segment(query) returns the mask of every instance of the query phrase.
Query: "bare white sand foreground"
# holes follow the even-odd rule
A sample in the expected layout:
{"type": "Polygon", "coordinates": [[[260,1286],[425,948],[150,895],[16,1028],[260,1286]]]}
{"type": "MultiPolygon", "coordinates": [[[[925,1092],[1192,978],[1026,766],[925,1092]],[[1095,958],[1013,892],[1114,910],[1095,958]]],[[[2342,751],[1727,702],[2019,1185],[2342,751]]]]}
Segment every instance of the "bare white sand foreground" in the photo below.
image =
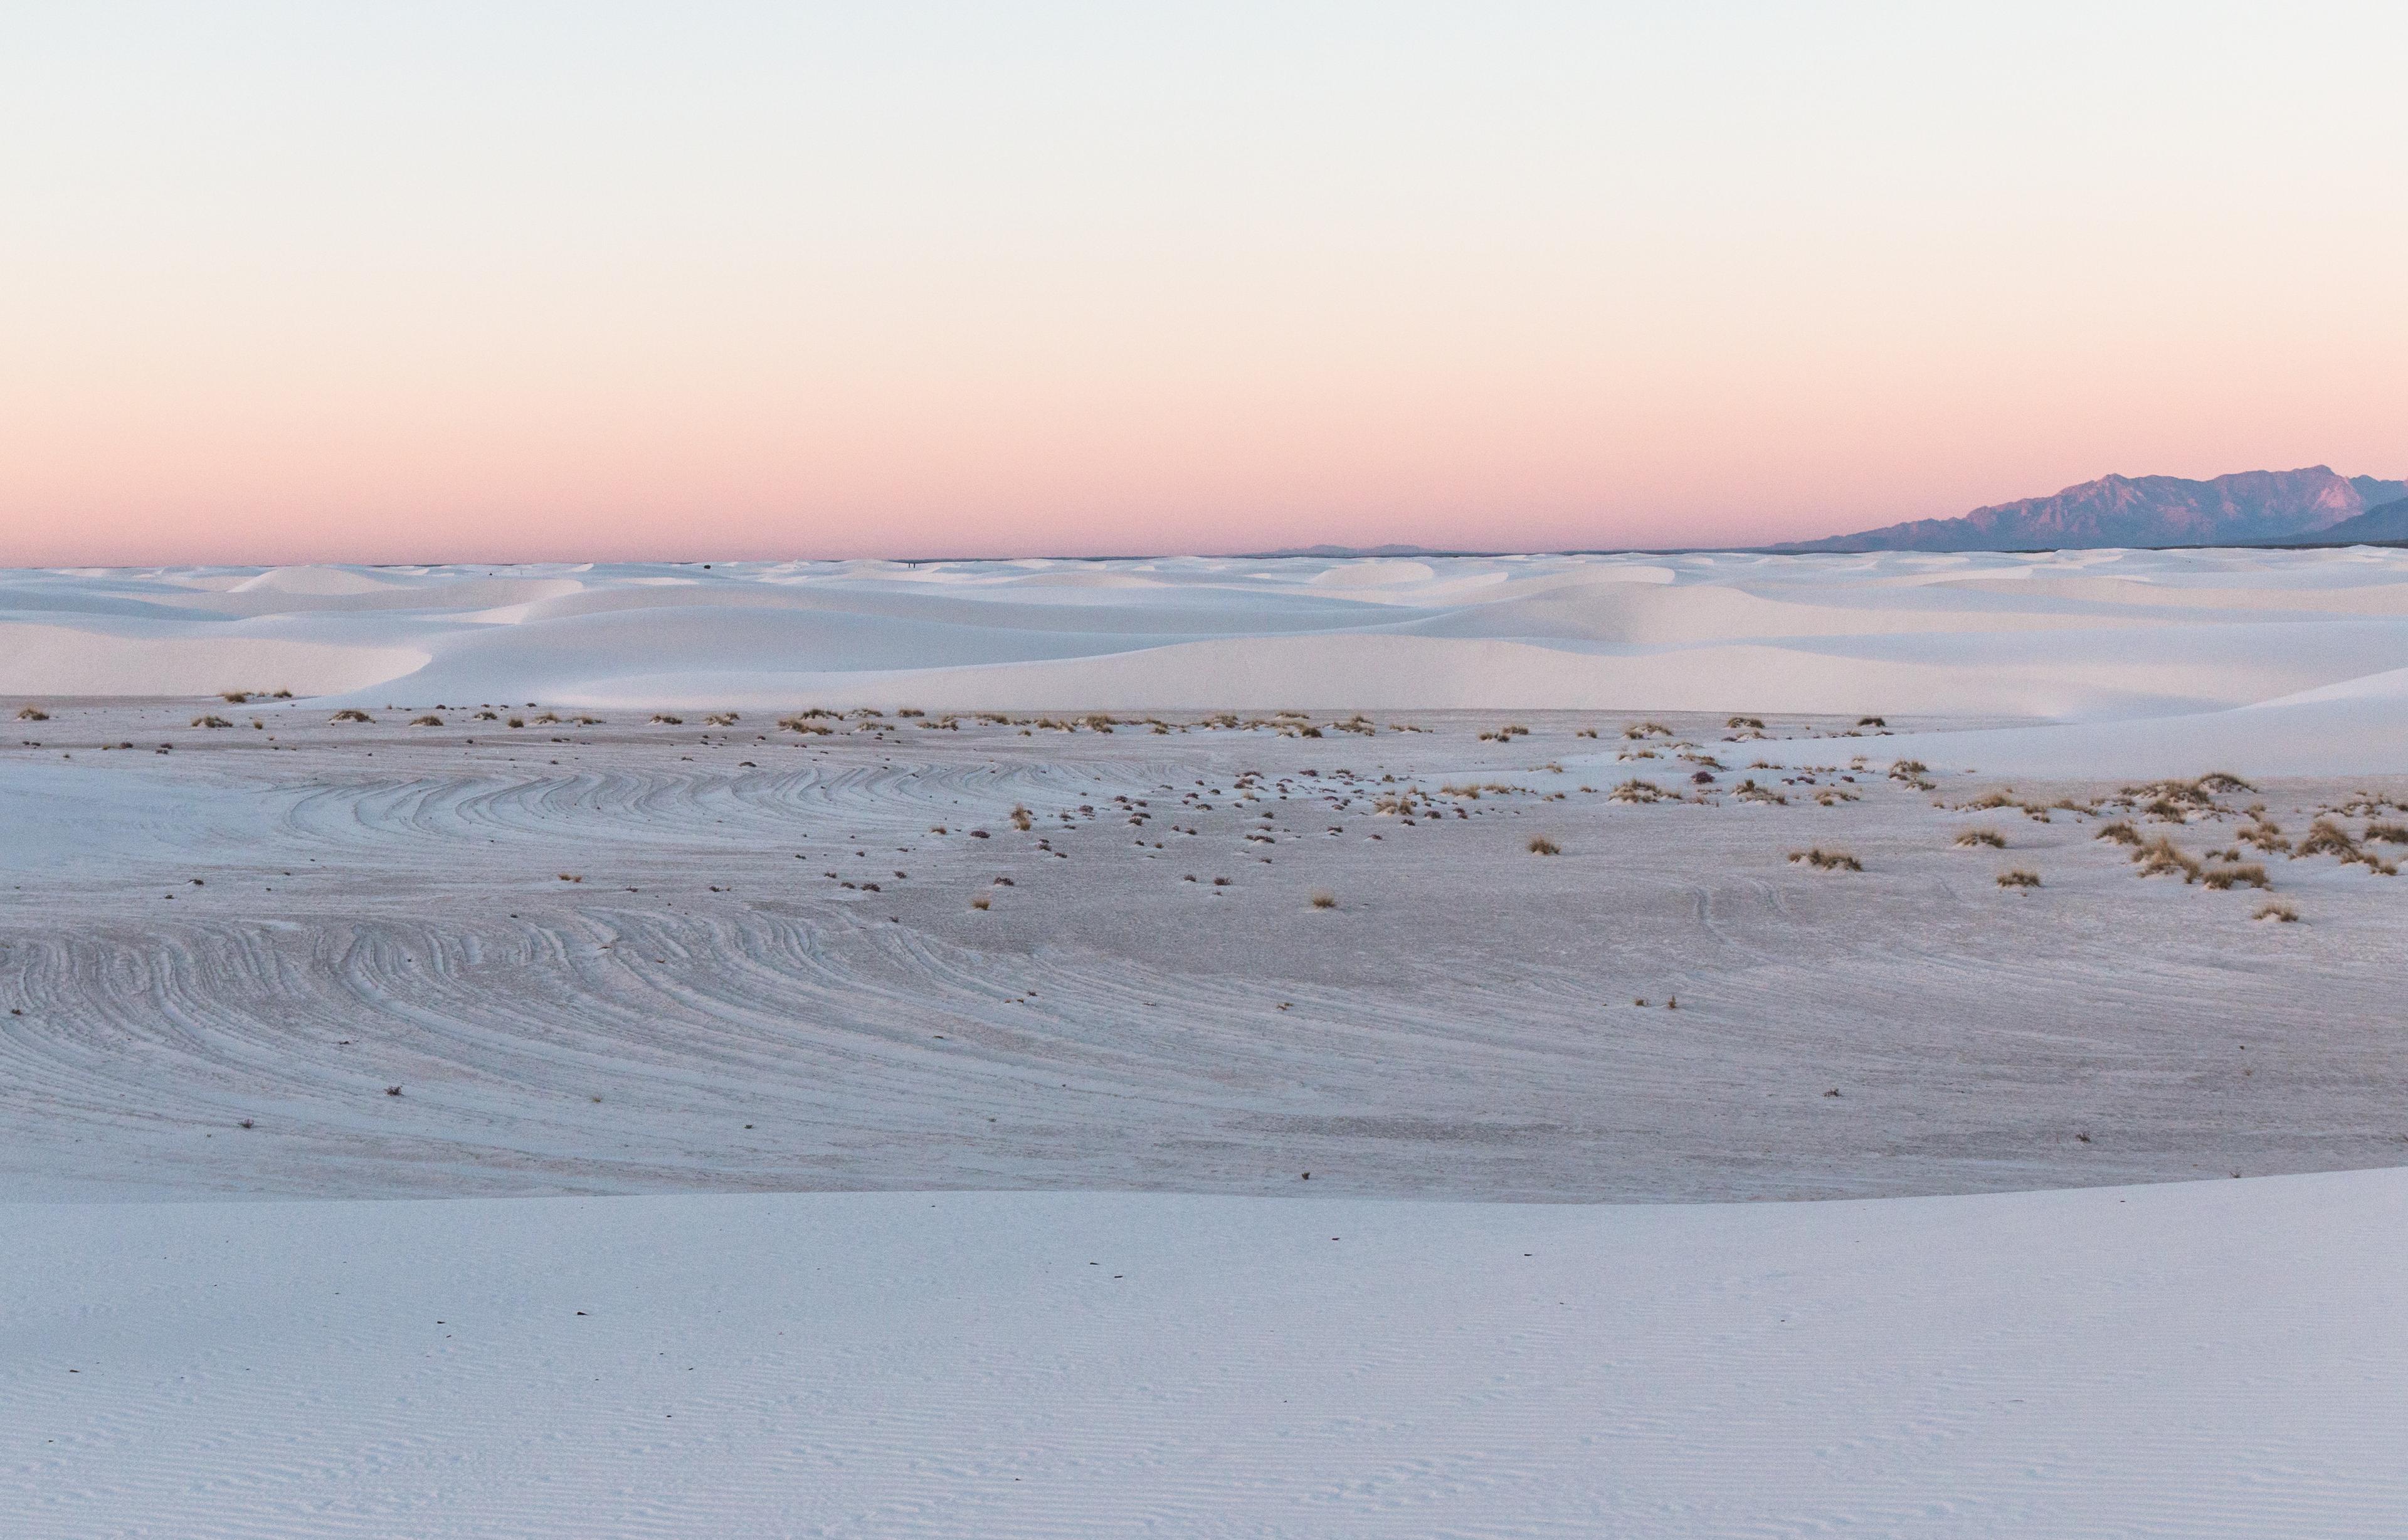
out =
{"type": "Polygon", "coordinates": [[[2408,1077],[2397,963],[2408,898],[2408,554],[2365,550],[1949,556],[1302,560],[0,573],[0,1533],[34,1535],[2340,1535],[2403,1533],[2408,1077]]]}

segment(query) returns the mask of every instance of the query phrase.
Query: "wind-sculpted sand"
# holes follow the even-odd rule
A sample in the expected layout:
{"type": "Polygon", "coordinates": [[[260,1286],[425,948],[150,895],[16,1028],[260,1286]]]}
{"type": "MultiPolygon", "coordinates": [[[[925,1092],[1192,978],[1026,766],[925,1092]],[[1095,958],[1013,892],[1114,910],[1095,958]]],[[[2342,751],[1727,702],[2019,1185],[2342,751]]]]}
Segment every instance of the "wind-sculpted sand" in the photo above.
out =
{"type": "MultiPolygon", "coordinates": [[[[1464,717],[1208,726],[1204,715],[1068,731],[1024,722],[856,717],[808,736],[762,721],[554,725],[331,723],[321,707],[235,708],[264,726],[192,730],[186,706],[56,702],[0,778],[9,827],[38,832],[0,859],[12,904],[0,932],[0,1163],[19,1194],[408,1194],[1017,1187],[1249,1192],[1316,1191],[1556,1200],[1793,1197],[1982,1191],[2390,1164],[2407,1149],[2408,1048],[2362,1024],[2387,1018],[2403,890],[2374,864],[2275,858],[2272,891],[2139,878],[2128,848],[2095,835],[2137,803],[2114,783],[2019,785],[2003,806],[1997,779],[1892,771],[1891,737],[1845,720],[1774,722],[1779,740],[1686,717],[1634,740],[1623,716],[1464,717]],[[1744,768],[1771,748],[1821,772],[1744,768]],[[2303,923],[2253,920],[2276,895],[2303,923]],[[2008,870],[2031,869],[2042,888],[2002,891],[2008,870]],[[1862,870],[1791,858],[1828,848],[1862,870]],[[1617,799],[1639,777],[1663,800],[1617,799]]],[[[2143,825],[2203,857],[2267,820],[2296,836],[2331,808],[2350,832],[2384,826],[2381,782],[2266,783],[2143,825]]]]}
{"type": "Polygon", "coordinates": [[[2397,1394],[2408,1078],[2394,961],[2408,905],[2408,581],[2395,551],[1806,559],[1717,558],[13,575],[0,583],[0,1529],[39,1536],[644,1535],[2387,1534],[2408,1497],[2397,1394]]]}

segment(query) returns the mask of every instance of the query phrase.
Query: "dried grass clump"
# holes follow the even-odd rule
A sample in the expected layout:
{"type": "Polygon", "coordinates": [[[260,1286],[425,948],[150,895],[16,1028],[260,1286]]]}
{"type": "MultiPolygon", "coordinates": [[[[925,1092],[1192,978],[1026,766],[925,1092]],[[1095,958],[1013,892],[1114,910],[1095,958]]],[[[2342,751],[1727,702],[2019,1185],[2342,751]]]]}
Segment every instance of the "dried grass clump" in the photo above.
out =
{"type": "Polygon", "coordinates": [[[356,708],[343,708],[334,713],[330,720],[331,723],[366,723],[373,722],[375,719],[366,711],[356,708]]]}
{"type": "Polygon", "coordinates": [[[556,875],[558,880],[570,883],[581,883],[586,879],[580,875],[566,873],[561,873],[556,875]]]}
{"type": "Polygon", "coordinates": [[[1816,847],[1804,851],[1793,852],[1788,857],[1789,863],[1805,864],[1817,870],[1860,872],[1865,870],[1858,859],[1844,851],[1828,850],[1816,847]]]}
{"type": "Polygon", "coordinates": [[[2143,843],[2142,837],[2128,821],[2117,820],[2100,827],[2094,835],[2094,839],[2139,848],[2143,843]]]}
{"type": "Polygon", "coordinates": [[[2292,843],[2282,835],[2278,825],[2261,818],[2258,823],[2239,833],[2235,837],[2238,842],[2249,845],[2269,854],[2287,854],[2293,849],[2292,843]]]}
{"type": "Polygon", "coordinates": [[[1630,778],[1618,785],[1609,795],[1609,801],[1645,805],[1674,799],[1674,794],[1645,779],[1630,778]]]}
{"type": "Polygon", "coordinates": [[[992,905],[991,898],[986,894],[982,893],[972,897],[969,905],[974,911],[984,912],[990,910],[992,905]]]}
{"type": "Polygon", "coordinates": [[[222,717],[211,714],[206,714],[192,720],[190,725],[196,728],[219,729],[229,728],[234,725],[230,720],[222,717]]]}
{"type": "Polygon", "coordinates": [[[512,716],[507,719],[505,725],[510,729],[523,729],[526,724],[523,718],[516,716],[512,716]]]}
{"type": "Polygon", "coordinates": [[[1886,728],[1885,719],[1880,716],[1865,716],[1859,718],[1856,724],[1859,728],[1886,728]]]}
{"type": "Polygon", "coordinates": [[[1659,736],[1670,738],[1673,735],[1670,728],[1653,720],[1627,725],[1623,729],[1624,739],[1636,741],[1659,736]]]}
{"type": "Polygon", "coordinates": [[[1787,806],[1788,799],[1784,794],[1759,784],[1752,778],[1742,780],[1734,790],[1734,795],[1741,801],[1781,806],[1787,806]]]}
{"type": "Polygon", "coordinates": [[[540,725],[558,724],[563,720],[556,713],[547,711],[532,719],[535,723],[540,725]]]}
{"type": "Polygon", "coordinates": [[[267,698],[281,700],[294,699],[294,692],[288,689],[280,689],[271,692],[267,698]]]}
{"type": "Polygon", "coordinates": [[[2007,843],[2002,835],[1994,830],[1985,828],[1968,830],[1959,834],[1954,841],[1955,847],[1962,848],[2005,848],[2007,843]]]}
{"type": "Polygon", "coordinates": [[[2277,900],[2262,904],[2252,915],[2254,920],[2272,920],[2284,923],[2297,922],[2299,917],[2295,908],[2288,903],[2277,900]]]}
{"type": "Polygon", "coordinates": [[[2186,885],[2199,880],[2203,873],[2202,863],[2175,848],[2167,837],[2161,835],[2139,847],[2130,858],[2140,868],[2138,875],[2144,878],[2163,875],[2180,875],[2186,885]]]}
{"type": "Polygon", "coordinates": [[[803,713],[779,720],[780,729],[803,734],[830,735],[832,729],[819,721],[808,720],[820,713],[803,713]]]}
{"type": "Polygon", "coordinates": [[[739,713],[730,711],[726,712],[709,714],[705,720],[706,725],[717,727],[725,727],[735,725],[740,719],[739,713]]]}
{"type": "Polygon", "coordinates": [[[2368,841],[2385,843],[2408,845],[2408,826],[2396,822],[2374,821],[2369,823],[2363,837],[2368,841]]]}
{"type": "Polygon", "coordinates": [[[2018,868],[2000,873],[1996,877],[1996,883],[2000,889],[2015,890],[2037,889],[2042,885],[2039,875],[2028,869],[2018,868]]]}
{"type": "Polygon", "coordinates": [[[2299,843],[2293,854],[2293,860],[2317,854],[2333,854],[2344,864],[2363,864],[2377,875],[2397,876],[2396,865],[2360,848],[2346,831],[2328,819],[2319,818],[2314,821],[2308,834],[2299,843]]]}
{"type": "Polygon", "coordinates": [[[1311,906],[1317,910],[1333,910],[1339,905],[1335,894],[1326,891],[1315,891],[1310,896],[1311,906]]]}
{"type": "Polygon", "coordinates": [[[441,727],[446,724],[440,716],[430,713],[412,719],[409,724],[414,727],[441,727]]]}
{"type": "Polygon", "coordinates": [[[1010,820],[1019,832],[1031,832],[1033,825],[1033,813],[1024,806],[1015,805],[1009,815],[1010,820]]]}
{"type": "Polygon", "coordinates": [[[1762,720],[1748,716],[1735,716],[1728,717],[1726,725],[1729,730],[1749,729],[1760,731],[1766,726],[1762,720]]]}
{"type": "Polygon", "coordinates": [[[220,699],[227,703],[237,705],[246,704],[251,696],[250,692],[236,690],[220,692],[220,699]]]}
{"type": "Polygon", "coordinates": [[[2262,890],[2270,888],[2271,884],[2263,864],[2249,863],[2216,866],[2207,871],[2202,880],[2207,889],[2228,891],[2238,885],[2262,890]]]}
{"type": "Polygon", "coordinates": [[[16,720],[22,721],[41,722],[50,720],[47,712],[34,706],[28,705],[21,707],[16,714],[16,720]]]}
{"type": "Polygon", "coordinates": [[[1544,856],[1553,856],[1560,854],[1560,847],[1552,839],[1543,835],[1533,835],[1527,840],[1526,848],[1530,853],[1544,856]]]}
{"type": "Polygon", "coordinates": [[[656,713],[650,718],[650,723],[666,725],[683,725],[683,719],[680,716],[667,713],[656,713]]]}

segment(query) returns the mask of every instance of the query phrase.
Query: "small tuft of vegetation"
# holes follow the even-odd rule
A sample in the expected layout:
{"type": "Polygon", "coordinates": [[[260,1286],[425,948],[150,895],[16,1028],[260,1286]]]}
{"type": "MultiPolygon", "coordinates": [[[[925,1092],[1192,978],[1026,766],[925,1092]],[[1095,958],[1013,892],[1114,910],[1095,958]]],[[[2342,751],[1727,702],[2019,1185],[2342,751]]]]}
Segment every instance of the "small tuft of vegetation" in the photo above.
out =
{"type": "Polygon", "coordinates": [[[1527,842],[1526,848],[1531,853],[1543,856],[1554,856],[1560,853],[1560,848],[1554,840],[1543,835],[1532,835],[1527,842]]]}
{"type": "Polygon", "coordinates": [[[220,692],[220,698],[226,703],[236,705],[246,704],[251,698],[251,692],[236,690],[220,692]]]}
{"type": "Polygon", "coordinates": [[[417,717],[408,724],[415,727],[441,727],[446,724],[440,716],[429,713],[417,717]]]}
{"type": "Polygon", "coordinates": [[[335,723],[372,723],[375,719],[366,711],[356,708],[343,708],[334,713],[329,721],[335,723]]]}
{"type": "Polygon", "coordinates": [[[1860,717],[1855,724],[1859,728],[1886,728],[1885,718],[1876,715],[1860,717]]]}
{"type": "Polygon", "coordinates": [[[1643,805],[1673,799],[1674,794],[1649,781],[1632,777],[1621,783],[1609,795],[1609,801],[1643,805]]]}
{"type": "Polygon", "coordinates": [[[2140,868],[2138,875],[2143,877],[2180,875],[2186,885],[2200,879],[2203,874],[2202,863],[2172,845],[2169,838],[2159,835],[2138,848],[2130,858],[2140,868]]]}
{"type": "Polygon", "coordinates": [[[667,713],[656,713],[651,717],[650,720],[652,724],[671,725],[683,725],[683,717],[667,713]]]}
{"type": "Polygon", "coordinates": [[[2139,847],[2143,843],[2142,837],[2128,821],[2117,820],[2103,826],[2095,833],[2094,839],[2133,847],[2139,847]]]}
{"type": "Polygon", "coordinates": [[[192,720],[190,725],[196,728],[216,729],[231,728],[234,724],[228,719],[212,714],[205,714],[192,720]]]}
{"type": "MultiPolygon", "coordinates": [[[[719,727],[732,726],[741,719],[738,713],[731,711],[727,712],[710,714],[706,717],[706,725],[719,727]]],[[[910,716],[914,713],[905,713],[910,716]]]]}
{"type": "Polygon", "coordinates": [[[1993,829],[1982,828],[1967,830],[1956,835],[1953,845],[1961,848],[2005,848],[2007,843],[2002,835],[1993,829]]]}
{"type": "Polygon", "coordinates": [[[1817,870],[1860,872],[1864,869],[1859,860],[1847,852],[1825,849],[1815,847],[1804,851],[1792,852],[1787,859],[1792,863],[1801,863],[1817,870]]]}
{"type": "Polygon", "coordinates": [[[2218,891],[2229,891],[2239,885],[2262,890],[2270,888],[2271,883],[2263,865],[2256,863],[2214,866],[2206,872],[2202,879],[2207,888],[2218,891]]]}
{"type": "Polygon", "coordinates": [[[991,909],[992,902],[989,895],[982,893],[973,896],[970,901],[970,906],[974,911],[984,912],[991,909]]]}
{"type": "Polygon", "coordinates": [[[41,722],[50,720],[48,713],[36,706],[29,705],[21,707],[16,714],[16,720],[22,721],[41,722]]]}
{"type": "Polygon", "coordinates": [[[2042,885],[2038,874],[2028,869],[2016,868],[1998,874],[1995,881],[2000,888],[2011,890],[2038,889],[2042,885]]]}
{"type": "Polygon", "coordinates": [[[2299,916],[2292,905],[2276,899],[2263,904],[2255,912],[2252,918],[2256,920],[2271,920],[2286,923],[2297,922],[2299,916]]]}
{"type": "Polygon", "coordinates": [[[1310,896],[1311,906],[1317,910],[1331,910],[1339,906],[1335,894],[1326,891],[1315,891],[1310,896]]]}

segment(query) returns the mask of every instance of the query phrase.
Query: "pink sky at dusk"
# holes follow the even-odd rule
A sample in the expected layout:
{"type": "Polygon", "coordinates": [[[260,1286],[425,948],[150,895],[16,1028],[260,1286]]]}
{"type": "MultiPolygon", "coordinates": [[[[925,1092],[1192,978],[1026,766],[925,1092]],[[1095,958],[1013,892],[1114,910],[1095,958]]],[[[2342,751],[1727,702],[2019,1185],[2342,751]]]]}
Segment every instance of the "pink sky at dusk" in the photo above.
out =
{"type": "Polygon", "coordinates": [[[1928,8],[1250,7],[12,7],[0,36],[0,564],[1207,552],[1329,542],[1494,549],[1755,543],[1942,515],[2113,472],[2191,475],[2327,463],[2344,473],[2408,477],[2408,150],[2396,84],[2408,31],[2390,12],[2197,7],[1928,8]]]}

